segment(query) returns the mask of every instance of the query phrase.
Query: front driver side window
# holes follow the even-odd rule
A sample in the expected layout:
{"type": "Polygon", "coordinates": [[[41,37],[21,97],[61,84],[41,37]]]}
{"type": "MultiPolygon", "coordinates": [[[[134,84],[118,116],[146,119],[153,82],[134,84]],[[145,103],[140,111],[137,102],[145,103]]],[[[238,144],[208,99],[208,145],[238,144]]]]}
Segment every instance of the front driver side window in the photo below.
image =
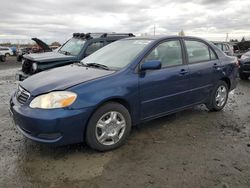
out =
{"type": "Polygon", "coordinates": [[[160,44],[150,52],[150,54],[146,57],[145,61],[152,60],[157,60],[161,61],[162,65],[162,67],[167,67],[171,66],[180,65],[183,63],[182,58],[182,52],[181,45],[179,40],[174,40],[170,41],[164,42],[160,44]]]}
{"type": "Polygon", "coordinates": [[[102,41],[98,41],[100,42],[94,42],[88,46],[85,55],[86,53],[86,57],[87,56],[93,53],[104,46],[104,42],[102,41]]]}

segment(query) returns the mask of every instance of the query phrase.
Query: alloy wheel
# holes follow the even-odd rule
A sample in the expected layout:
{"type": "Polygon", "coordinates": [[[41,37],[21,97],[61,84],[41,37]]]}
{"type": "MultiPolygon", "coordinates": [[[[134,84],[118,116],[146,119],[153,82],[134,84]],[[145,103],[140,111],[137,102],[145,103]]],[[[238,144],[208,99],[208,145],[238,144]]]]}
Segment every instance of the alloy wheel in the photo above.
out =
{"type": "Polygon", "coordinates": [[[219,86],[216,92],[216,99],[215,97],[216,104],[218,107],[222,107],[225,103],[227,99],[227,88],[225,86],[221,85],[222,86],[219,86]]]}
{"type": "Polygon", "coordinates": [[[112,111],[105,113],[98,121],[96,125],[96,138],[99,143],[105,145],[113,145],[120,141],[120,140],[123,136],[126,128],[126,122],[124,116],[120,113],[116,111],[112,111]]]}

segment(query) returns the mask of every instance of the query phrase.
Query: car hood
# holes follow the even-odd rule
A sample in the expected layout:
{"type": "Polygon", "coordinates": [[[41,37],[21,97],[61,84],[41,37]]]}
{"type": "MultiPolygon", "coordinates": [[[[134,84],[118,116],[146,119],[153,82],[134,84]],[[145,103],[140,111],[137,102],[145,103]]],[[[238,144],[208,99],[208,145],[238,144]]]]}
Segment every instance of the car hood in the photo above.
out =
{"type": "Polygon", "coordinates": [[[33,53],[25,55],[24,56],[25,59],[27,59],[41,63],[46,62],[44,63],[49,62],[54,61],[52,62],[59,61],[67,61],[74,60],[78,59],[74,56],[69,55],[65,55],[61,53],[57,52],[46,52],[44,53],[33,53]]]}
{"type": "Polygon", "coordinates": [[[29,92],[32,96],[36,96],[40,94],[46,93],[52,91],[60,90],[64,90],[68,88],[79,84],[85,82],[106,76],[111,74],[115,72],[115,71],[99,69],[95,68],[85,67],[77,65],[68,65],[70,66],[66,66],[41,72],[30,77],[21,82],[20,85],[22,87],[29,92]]]}
{"type": "Polygon", "coordinates": [[[49,52],[52,51],[50,47],[44,42],[41,40],[37,38],[32,38],[32,40],[34,40],[45,52],[49,52]]]}

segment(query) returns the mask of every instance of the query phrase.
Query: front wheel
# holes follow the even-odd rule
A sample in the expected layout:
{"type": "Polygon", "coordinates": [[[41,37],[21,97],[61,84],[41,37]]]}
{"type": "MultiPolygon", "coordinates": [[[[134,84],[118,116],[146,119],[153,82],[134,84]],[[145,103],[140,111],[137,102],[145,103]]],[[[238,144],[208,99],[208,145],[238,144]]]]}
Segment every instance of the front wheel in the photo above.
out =
{"type": "Polygon", "coordinates": [[[227,83],[223,81],[219,81],[214,88],[211,94],[210,100],[209,101],[206,105],[209,110],[212,111],[219,111],[223,109],[227,102],[228,96],[229,91],[227,83]]]}
{"type": "Polygon", "coordinates": [[[100,151],[105,151],[114,149],[120,147],[124,143],[130,132],[131,128],[131,118],[129,113],[127,109],[122,105],[118,103],[111,102],[105,104],[98,109],[92,116],[89,121],[86,132],[86,141],[89,146],[94,149],[100,151]]]}

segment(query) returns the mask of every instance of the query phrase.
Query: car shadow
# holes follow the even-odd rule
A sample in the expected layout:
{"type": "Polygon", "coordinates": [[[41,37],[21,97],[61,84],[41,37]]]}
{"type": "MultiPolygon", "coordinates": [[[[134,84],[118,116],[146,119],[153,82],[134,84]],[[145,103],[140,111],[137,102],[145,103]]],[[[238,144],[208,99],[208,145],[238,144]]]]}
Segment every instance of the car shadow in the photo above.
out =
{"type": "MultiPolygon", "coordinates": [[[[84,153],[89,155],[98,153],[102,153],[89,148],[85,143],[72,144],[70,145],[60,146],[51,146],[38,143],[25,139],[24,150],[28,153],[35,152],[42,156],[50,156],[50,157],[55,159],[59,159],[71,154],[78,153],[84,153]]],[[[149,131],[159,130],[163,128],[165,126],[175,126],[175,121],[180,118],[180,117],[186,119],[184,118],[191,119],[194,114],[205,113],[207,114],[208,112],[204,105],[200,105],[185,110],[183,111],[168,115],[152,120],[133,126],[130,134],[136,137],[136,133],[137,134],[149,131]]],[[[129,136],[128,141],[131,140],[129,136]]],[[[117,150],[112,150],[115,151],[117,150]]]]}

